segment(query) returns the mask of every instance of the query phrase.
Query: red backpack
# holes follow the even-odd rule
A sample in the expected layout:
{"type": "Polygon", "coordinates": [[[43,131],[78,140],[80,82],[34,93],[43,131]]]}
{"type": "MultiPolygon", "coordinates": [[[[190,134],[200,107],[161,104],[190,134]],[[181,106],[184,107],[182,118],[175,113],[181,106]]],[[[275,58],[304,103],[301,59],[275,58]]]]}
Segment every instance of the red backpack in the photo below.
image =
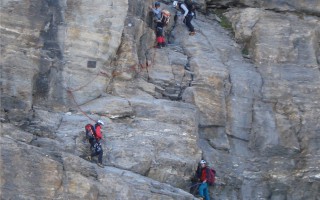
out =
{"type": "Polygon", "coordinates": [[[209,185],[213,185],[215,181],[215,177],[216,171],[214,169],[210,168],[208,168],[207,178],[207,182],[209,185]]]}
{"type": "Polygon", "coordinates": [[[95,129],[93,125],[89,124],[88,124],[86,125],[85,126],[85,130],[89,132],[95,137],[96,137],[95,129]]]}

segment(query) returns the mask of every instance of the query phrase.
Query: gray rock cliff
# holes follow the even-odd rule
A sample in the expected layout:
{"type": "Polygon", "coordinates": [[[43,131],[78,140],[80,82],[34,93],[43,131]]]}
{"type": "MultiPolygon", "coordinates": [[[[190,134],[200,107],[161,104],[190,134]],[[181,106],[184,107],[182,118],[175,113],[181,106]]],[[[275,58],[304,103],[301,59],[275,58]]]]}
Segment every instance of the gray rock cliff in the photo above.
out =
{"type": "Polygon", "coordinates": [[[161,7],[169,10],[172,14],[170,23],[165,29],[167,48],[155,49],[154,21],[148,7],[153,1],[97,0],[2,0],[0,10],[1,72],[0,199],[166,199],[196,199],[189,191],[191,178],[200,159],[206,159],[217,172],[216,185],[209,188],[212,199],[318,200],[320,195],[320,42],[319,1],[195,1],[201,11],[193,21],[197,34],[189,37],[186,26],[180,21],[173,20],[175,12],[170,1],[162,1],[161,7]],[[95,159],[91,163],[83,158],[90,153],[88,142],[84,142],[84,126],[99,119],[105,122],[103,129],[104,168],[97,167],[95,159]],[[221,20],[213,20],[210,9],[218,7],[228,8],[222,17],[230,23],[232,30],[223,28],[221,20]]]}

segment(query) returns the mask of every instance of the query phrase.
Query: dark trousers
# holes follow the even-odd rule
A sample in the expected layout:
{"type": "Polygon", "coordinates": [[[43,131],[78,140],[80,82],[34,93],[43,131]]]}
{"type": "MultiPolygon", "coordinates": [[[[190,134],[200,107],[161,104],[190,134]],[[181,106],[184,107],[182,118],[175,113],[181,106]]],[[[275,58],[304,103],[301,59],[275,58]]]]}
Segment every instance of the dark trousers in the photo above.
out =
{"type": "Polygon", "coordinates": [[[188,14],[185,18],[185,23],[188,28],[190,32],[194,32],[194,28],[192,24],[191,23],[191,22],[193,18],[193,16],[188,14]]]}
{"type": "Polygon", "coordinates": [[[90,147],[92,148],[95,142],[95,139],[93,137],[89,139],[90,147]]]}
{"type": "Polygon", "coordinates": [[[98,151],[94,151],[91,155],[91,157],[98,156],[98,162],[101,163],[102,163],[103,151],[102,149],[101,151],[97,152],[98,151]]]}
{"type": "Polygon", "coordinates": [[[159,22],[156,24],[156,37],[164,36],[163,35],[163,24],[159,22]]]}

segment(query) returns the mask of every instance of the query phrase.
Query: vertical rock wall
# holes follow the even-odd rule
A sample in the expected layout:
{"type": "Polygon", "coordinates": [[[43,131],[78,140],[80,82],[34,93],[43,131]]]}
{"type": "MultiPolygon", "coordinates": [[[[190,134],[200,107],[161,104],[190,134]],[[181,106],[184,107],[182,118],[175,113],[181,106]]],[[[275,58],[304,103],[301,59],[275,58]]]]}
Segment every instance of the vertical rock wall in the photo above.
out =
{"type": "MultiPolygon", "coordinates": [[[[26,1],[1,1],[1,149],[1,179],[0,184],[1,198],[8,199],[194,199],[188,192],[191,177],[200,159],[205,158],[217,171],[217,185],[209,188],[213,199],[317,199],[319,195],[319,84],[319,23],[317,3],[309,0],[309,6],[302,6],[303,2],[268,1],[241,2],[256,7],[272,8],[281,3],[276,12],[253,8],[231,8],[226,15],[232,23],[234,35],[221,27],[219,23],[199,13],[193,23],[197,31],[196,36],[189,36],[185,25],[180,21],[174,21],[175,10],[168,4],[160,5],[172,13],[171,23],[165,30],[168,47],[161,49],[153,49],[155,37],[152,20],[148,7],[153,1],[101,1],[71,0],[49,1],[30,0],[26,1]],[[87,143],[83,142],[83,126],[98,119],[105,120],[103,148],[104,152],[103,161],[105,168],[98,168],[95,163],[83,159],[90,151],[87,143]],[[281,12],[282,10],[305,11],[310,15],[281,12]]],[[[219,1],[222,6],[235,5],[235,1],[219,1]]],[[[206,1],[208,8],[218,1],[206,1]]],[[[200,6],[204,7],[204,1],[196,1],[200,6]]]]}

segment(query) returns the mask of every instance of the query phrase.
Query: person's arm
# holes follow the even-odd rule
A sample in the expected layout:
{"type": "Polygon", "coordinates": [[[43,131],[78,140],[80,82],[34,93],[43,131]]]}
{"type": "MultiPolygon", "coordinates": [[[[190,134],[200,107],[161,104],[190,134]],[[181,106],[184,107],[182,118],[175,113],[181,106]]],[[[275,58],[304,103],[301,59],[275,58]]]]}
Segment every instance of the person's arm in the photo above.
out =
{"type": "Polygon", "coordinates": [[[151,8],[152,12],[157,16],[160,14],[160,10],[155,8],[151,8]]]}
{"type": "Polygon", "coordinates": [[[181,4],[181,7],[184,11],[184,15],[182,16],[186,17],[186,15],[187,15],[189,11],[187,7],[186,8],[185,4],[181,4]]]}

